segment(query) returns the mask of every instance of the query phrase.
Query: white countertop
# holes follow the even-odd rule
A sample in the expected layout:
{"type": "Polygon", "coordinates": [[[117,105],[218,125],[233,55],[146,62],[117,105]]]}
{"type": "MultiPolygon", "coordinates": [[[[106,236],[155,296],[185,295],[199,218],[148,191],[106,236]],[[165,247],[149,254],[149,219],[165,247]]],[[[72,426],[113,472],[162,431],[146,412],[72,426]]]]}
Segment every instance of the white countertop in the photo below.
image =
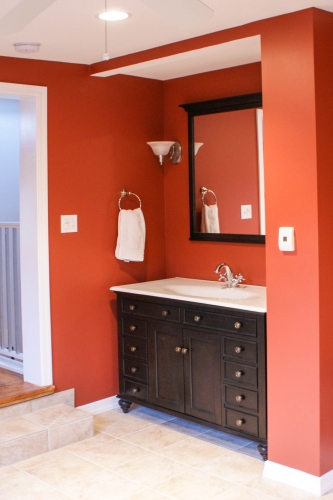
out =
{"type": "Polygon", "coordinates": [[[121,292],[159,297],[164,298],[225,307],[249,311],[265,313],[267,311],[266,302],[266,287],[249,285],[242,284],[235,288],[226,288],[222,282],[175,277],[167,279],[151,281],[126,285],[112,286],[111,290],[115,292],[121,292]]]}

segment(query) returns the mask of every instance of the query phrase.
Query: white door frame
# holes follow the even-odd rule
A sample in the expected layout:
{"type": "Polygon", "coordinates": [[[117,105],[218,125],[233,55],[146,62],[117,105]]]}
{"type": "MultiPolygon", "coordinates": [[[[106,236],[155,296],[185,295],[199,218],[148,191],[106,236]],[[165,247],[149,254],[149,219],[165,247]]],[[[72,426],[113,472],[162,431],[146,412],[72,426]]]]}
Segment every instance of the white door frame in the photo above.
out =
{"type": "Polygon", "coordinates": [[[24,380],[42,386],[49,385],[53,383],[50,306],[49,266],[48,221],[48,175],[47,152],[47,87],[42,87],[0,82],[0,97],[8,99],[18,99],[20,103],[20,227],[22,320],[24,361],[23,365],[24,375],[24,380]]]}

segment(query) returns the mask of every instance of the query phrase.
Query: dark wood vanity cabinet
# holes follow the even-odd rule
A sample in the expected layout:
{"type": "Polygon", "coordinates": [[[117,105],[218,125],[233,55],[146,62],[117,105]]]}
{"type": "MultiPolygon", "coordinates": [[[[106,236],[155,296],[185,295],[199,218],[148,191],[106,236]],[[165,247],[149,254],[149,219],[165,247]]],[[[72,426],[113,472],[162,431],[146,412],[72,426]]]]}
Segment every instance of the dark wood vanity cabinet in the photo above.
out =
{"type": "Polygon", "coordinates": [[[126,413],[133,402],[161,410],[176,415],[265,444],[266,440],[266,353],[265,314],[141,295],[118,292],[119,357],[120,405],[126,413]]]}

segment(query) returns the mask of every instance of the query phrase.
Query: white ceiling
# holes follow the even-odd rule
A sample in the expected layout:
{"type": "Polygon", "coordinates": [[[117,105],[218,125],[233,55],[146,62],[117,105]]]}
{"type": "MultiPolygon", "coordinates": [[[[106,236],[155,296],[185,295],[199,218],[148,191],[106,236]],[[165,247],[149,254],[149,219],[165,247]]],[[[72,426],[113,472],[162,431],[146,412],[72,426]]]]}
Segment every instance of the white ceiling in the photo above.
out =
{"type": "MultiPolygon", "coordinates": [[[[146,6],[139,0],[107,0],[107,7],[132,13],[126,21],[108,23],[108,52],[112,58],[132,53],[213,32],[245,24],[257,20],[275,16],[311,7],[316,7],[333,12],[333,0],[201,0],[215,12],[211,19],[195,28],[185,31],[175,27],[146,6]]],[[[6,56],[75,63],[91,64],[102,60],[105,49],[105,23],[96,18],[97,14],[105,11],[105,0],[57,0],[19,33],[0,37],[0,55],[6,56]],[[36,54],[17,54],[12,46],[16,42],[36,42],[41,43],[40,51],[36,54]]],[[[222,67],[233,66],[237,57],[242,64],[260,59],[260,45],[254,36],[248,47],[246,43],[229,43],[227,47],[218,47],[215,53],[222,62],[222,67]]],[[[165,79],[171,77],[166,65],[171,62],[166,60],[149,66],[147,75],[140,67],[133,68],[127,74],[165,79]]],[[[197,66],[196,56],[206,63],[210,58],[215,70],[214,50],[202,50],[187,59],[189,66],[197,66]]],[[[21,0],[0,0],[0,19],[17,4],[21,0]]],[[[178,57],[175,76],[183,76],[185,61],[178,57]]],[[[186,74],[192,74],[190,70],[186,74]]]]}

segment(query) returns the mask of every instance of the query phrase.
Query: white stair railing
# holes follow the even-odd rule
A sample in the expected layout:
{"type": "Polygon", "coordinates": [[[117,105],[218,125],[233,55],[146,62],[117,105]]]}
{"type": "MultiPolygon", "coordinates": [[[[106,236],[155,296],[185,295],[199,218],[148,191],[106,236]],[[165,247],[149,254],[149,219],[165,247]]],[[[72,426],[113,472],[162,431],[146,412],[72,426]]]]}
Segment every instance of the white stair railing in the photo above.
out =
{"type": "Polygon", "coordinates": [[[22,333],[21,306],[20,265],[20,234],[19,223],[0,223],[0,355],[23,362],[22,333]]]}

